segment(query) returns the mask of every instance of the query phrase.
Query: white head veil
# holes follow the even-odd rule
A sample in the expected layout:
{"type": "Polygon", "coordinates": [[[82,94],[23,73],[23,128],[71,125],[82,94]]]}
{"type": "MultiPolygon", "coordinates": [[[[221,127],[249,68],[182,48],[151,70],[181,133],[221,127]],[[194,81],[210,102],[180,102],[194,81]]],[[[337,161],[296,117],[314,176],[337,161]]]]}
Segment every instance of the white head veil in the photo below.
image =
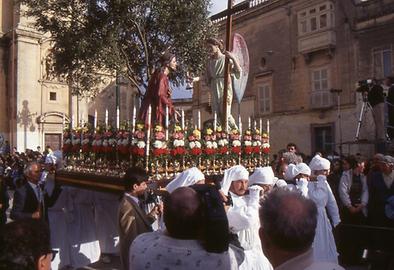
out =
{"type": "Polygon", "coordinates": [[[196,184],[199,180],[204,180],[205,178],[204,174],[197,168],[195,166],[184,171],[180,174],[168,184],[167,183],[166,190],[170,193],[171,193],[176,189],[180,187],[189,186],[196,184]]]}
{"type": "Polygon", "coordinates": [[[248,180],[249,176],[249,172],[246,169],[246,168],[241,165],[237,165],[225,170],[223,179],[221,183],[221,189],[226,196],[228,195],[228,192],[233,181],[242,180],[248,180]]]}
{"type": "Polygon", "coordinates": [[[271,167],[259,167],[258,169],[257,167],[253,174],[249,177],[249,186],[251,186],[255,184],[261,184],[274,185],[274,183],[277,179],[274,175],[274,173],[271,167]]]}
{"type": "Polygon", "coordinates": [[[294,164],[289,164],[285,172],[284,176],[284,180],[289,181],[294,180],[294,179],[299,173],[297,169],[297,166],[294,164]]]}
{"type": "Polygon", "coordinates": [[[320,155],[315,155],[317,156],[314,156],[309,165],[309,166],[312,171],[329,170],[330,168],[330,161],[326,159],[319,156],[320,155]]]}
{"type": "Polygon", "coordinates": [[[300,163],[296,165],[298,173],[299,174],[304,174],[310,176],[311,174],[311,170],[308,166],[308,165],[304,163],[300,163]]]}

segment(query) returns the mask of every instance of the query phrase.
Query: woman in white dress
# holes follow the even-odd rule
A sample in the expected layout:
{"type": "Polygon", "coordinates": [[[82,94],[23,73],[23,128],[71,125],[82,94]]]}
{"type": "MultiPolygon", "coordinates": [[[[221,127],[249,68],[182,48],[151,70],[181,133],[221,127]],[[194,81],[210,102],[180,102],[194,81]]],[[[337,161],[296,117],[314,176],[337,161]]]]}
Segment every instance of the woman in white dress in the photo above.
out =
{"type": "Polygon", "coordinates": [[[314,201],[318,210],[318,219],[314,241],[312,246],[315,261],[324,262],[329,262],[338,263],[338,254],[332,230],[334,228],[340,223],[340,218],[337,203],[330,187],[326,179],[330,169],[330,161],[319,156],[315,156],[310,163],[310,168],[312,171],[314,180],[308,182],[308,197],[314,201]]]}

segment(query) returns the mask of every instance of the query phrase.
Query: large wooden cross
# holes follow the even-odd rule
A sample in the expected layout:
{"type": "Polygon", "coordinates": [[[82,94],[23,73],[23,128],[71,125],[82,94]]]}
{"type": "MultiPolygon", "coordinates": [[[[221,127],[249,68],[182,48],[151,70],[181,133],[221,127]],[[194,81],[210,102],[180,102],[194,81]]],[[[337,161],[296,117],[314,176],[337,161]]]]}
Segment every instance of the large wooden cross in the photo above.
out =
{"type": "MultiPolygon", "coordinates": [[[[235,0],[228,0],[228,8],[225,10],[211,17],[212,21],[220,18],[227,17],[226,22],[226,30],[225,51],[229,51],[232,46],[231,42],[232,30],[232,16],[236,13],[249,8],[249,0],[244,1],[237,5],[233,6],[235,0]]],[[[224,87],[223,100],[223,113],[222,118],[223,116],[222,122],[224,126],[224,130],[227,131],[228,129],[228,119],[227,106],[230,106],[227,104],[228,94],[228,86],[230,78],[229,76],[230,72],[229,67],[229,60],[226,56],[225,61],[224,87]]]]}

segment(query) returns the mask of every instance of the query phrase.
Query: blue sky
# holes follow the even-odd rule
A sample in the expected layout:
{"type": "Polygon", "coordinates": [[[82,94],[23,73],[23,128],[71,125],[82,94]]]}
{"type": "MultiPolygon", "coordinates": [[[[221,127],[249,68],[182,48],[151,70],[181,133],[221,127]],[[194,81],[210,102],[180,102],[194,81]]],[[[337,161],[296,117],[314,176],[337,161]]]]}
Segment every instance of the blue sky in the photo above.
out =
{"type": "MultiPolygon", "coordinates": [[[[210,12],[213,14],[215,14],[225,9],[227,6],[228,1],[226,0],[211,0],[212,6],[210,12]]],[[[242,2],[242,0],[239,0],[235,1],[236,4],[240,2],[242,2]]]]}

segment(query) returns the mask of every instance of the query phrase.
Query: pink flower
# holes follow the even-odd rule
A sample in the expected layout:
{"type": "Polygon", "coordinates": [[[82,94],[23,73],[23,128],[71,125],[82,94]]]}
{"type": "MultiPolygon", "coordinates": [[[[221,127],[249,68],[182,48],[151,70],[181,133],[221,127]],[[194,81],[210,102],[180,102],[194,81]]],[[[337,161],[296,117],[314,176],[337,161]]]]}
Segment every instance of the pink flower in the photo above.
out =
{"type": "Polygon", "coordinates": [[[155,133],[155,139],[160,140],[164,139],[165,138],[165,134],[162,132],[159,132],[155,133]]]}
{"type": "Polygon", "coordinates": [[[136,137],[139,139],[143,139],[145,136],[144,132],[142,131],[136,131],[136,137]]]}

